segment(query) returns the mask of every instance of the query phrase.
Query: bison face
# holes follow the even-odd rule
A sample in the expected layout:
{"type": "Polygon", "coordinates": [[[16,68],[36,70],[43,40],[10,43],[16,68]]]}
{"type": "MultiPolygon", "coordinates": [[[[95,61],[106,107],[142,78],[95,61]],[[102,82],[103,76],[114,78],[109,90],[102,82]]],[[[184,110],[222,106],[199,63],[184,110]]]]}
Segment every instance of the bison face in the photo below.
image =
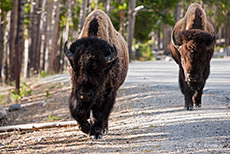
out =
{"type": "Polygon", "coordinates": [[[172,43],[177,50],[179,54],[180,59],[179,60],[180,66],[181,66],[184,73],[184,76],[185,80],[190,87],[198,89],[202,86],[205,81],[204,81],[203,77],[204,71],[209,64],[209,62],[213,54],[214,47],[215,43],[215,36],[213,36],[209,33],[201,31],[202,30],[188,30],[177,33],[178,34],[174,36],[174,30],[171,37],[172,43]]]}
{"type": "Polygon", "coordinates": [[[117,51],[116,47],[111,45],[105,41],[97,38],[83,38],[72,43],[69,50],[67,47],[67,42],[65,43],[64,52],[67,57],[68,58],[72,68],[72,88],[74,94],[77,101],[77,107],[79,111],[90,110],[98,97],[102,97],[99,94],[105,86],[106,82],[109,77],[109,73],[113,67],[114,67],[118,60],[117,55],[117,51]]]}

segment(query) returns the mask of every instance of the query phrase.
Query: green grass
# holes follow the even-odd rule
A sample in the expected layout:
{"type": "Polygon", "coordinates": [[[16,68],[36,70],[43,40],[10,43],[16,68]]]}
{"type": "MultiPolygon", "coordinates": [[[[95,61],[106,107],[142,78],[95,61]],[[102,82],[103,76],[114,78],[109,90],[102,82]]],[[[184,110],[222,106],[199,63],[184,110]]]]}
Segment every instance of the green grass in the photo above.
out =
{"type": "Polygon", "coordinates": [[[3,95],[0,95],[0,104],[3,104],[3,97],[4,99],[3,95]]]}
{"type": "Polygon", "coordinates": [[[59,120],[63,119],[60,117],[55,117],[51,115],[50,116],[49,114],[48,119],[52,121],[59,120]]]}

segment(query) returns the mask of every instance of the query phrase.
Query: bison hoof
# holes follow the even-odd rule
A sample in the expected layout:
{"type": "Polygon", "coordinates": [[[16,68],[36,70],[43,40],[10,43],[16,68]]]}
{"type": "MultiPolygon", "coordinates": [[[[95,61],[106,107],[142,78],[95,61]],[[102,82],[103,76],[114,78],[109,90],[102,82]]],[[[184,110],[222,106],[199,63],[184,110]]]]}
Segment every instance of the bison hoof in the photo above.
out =
{"type": "Polygon", "coordinates": [[[196,107],[201,107],[201,104],[196,104],[196,107]]]}
{"type": "Polygon", "coordinates": [[[193,109],[193,107],[186,107],[183,109],[190,111],[194,110],[193,109]]]}
{"type": "Polygon", "coordinates": [[[102,137],[102,130],[100,128],[96,127],[92,127],[91,129],[90,136],[94,136],[95,139],[101,139],[102,137]]]}
{"type": "Polygon", "coordinates": [[[79,126],[80,130],[84,133],[88,134],[90,131],[90,124],[86,123],[88,124],[85,124],[81,126],[79,126]]]}
{"type": "Polygon", "coordinates": [[[105,135],[109,134],[108,133],[108,130],[104,130],[103,133],[105,135]]]}
{"type": "Polygon", "coordinates": [[[102,139],[102,135],[98,135],[98,134],[94,136],[93,135],[93,139],[102,139]]]}

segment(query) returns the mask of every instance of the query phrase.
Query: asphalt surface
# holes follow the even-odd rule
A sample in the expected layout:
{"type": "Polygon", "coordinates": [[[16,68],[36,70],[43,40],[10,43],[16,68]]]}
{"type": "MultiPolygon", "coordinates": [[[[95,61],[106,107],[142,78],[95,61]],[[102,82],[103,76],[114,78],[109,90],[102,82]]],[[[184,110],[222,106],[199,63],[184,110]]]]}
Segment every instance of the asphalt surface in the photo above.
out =
{"type": "MultiPolygon", "coordinates": [[[[123,83],[123,87],[130,84],[149,83],[157,85],[165,85],[178,86],[178,73],[179,69],[177,64],[173,61],[165,61],[161,60],[163,61],[157,61],[137,62],[133,62],[129,64],[129,69],[127,77],[124,84],[123,83]]],[[[204,89],[211,89],[222,90],[228,92],[230,96],[230,59],[212,59],[211,62],[211,69],[209,77],[206,82],[206,85],[204,89]]],[[[51,76],[51,77],[44,78],[44,83],[49,82],[56,82],[69,83],[70,79],[69,72],[64,74],[51,76]]]]}
{"type": "MultiPolygon", "coordinates": [[[[85,150],[80,146],[74,146],[72,150],[77,150],[83,153],[169,153],[210,154],[215,154],[217,153],[230,154],[230,59],[212,59],[211,64],[211,72],[209,77],[206,82],[202,99],[202,108],[196,108],[192,111],[184,110],[184,98],[180,91],[178,80],[178,73],[179,69],[177,64],[173,61],[133,62],[129,65],[129,71],[125,82],[121,87],[118,93],[115,106],[110,118],[110,133],[100,141],[86,141],[85,150]]],[[[44,79],[44,82],[58,82],[69,83],[69,73],[50,77],[44,79]]]]}
{"type": "MultiPolygon", "coordinates": [[[[211,64],[211,72],[204,89],[201,108],[195,108],[191,111],[184,110],[184,98],[180,91],[178,83],[178,65],[173,61],[134,62],[129,65],[129,71],[125,82],[119,89],[114,108],[109,120],[109,133],[100,140],[94,140],[84,134],[76,127],[68,127],[44,129],[39,131],[2,133],[0,137],[0,153],[48,153],[52,154],[73,153],[123,153],[138,154],[147,153],[160,154],[164,153],[177,154],[230,154],[230,59],[212,59],[211,64]]],[[[47,77],[42,79],[44,84],[55,83],[70,83],[70,77],[68,73],[47,77]]],[[[56,105],[54,110],[48,112],[56,112],[60,114],[67,114],[68,106],[62,106],[69,100],[66,94],[67,90],[59,93],[58,98],[63,100],[56,105]]],[[[69,87],[69,84],[64,85],[69,87]]],[[[41,113],[36,115],[40,116],[41,113]]]]}
{"type": "MultiPolygon", "coordinates": [[[[129,70],[128,75],[126,79],[125,84],[140,83],[151,83],[159,85],[168,85],[177,86],[178,84],[178,75],[179,69],[177,64],[173,61],[156,61],[152,62],[135,62],[130,64],[129,66],[129,70]]],[[[222,89],[228,91],[230,90],[230,59],[212,59],[211,64],[211,72],[209,77],[206,83],[205,89],[222,89]]]]}

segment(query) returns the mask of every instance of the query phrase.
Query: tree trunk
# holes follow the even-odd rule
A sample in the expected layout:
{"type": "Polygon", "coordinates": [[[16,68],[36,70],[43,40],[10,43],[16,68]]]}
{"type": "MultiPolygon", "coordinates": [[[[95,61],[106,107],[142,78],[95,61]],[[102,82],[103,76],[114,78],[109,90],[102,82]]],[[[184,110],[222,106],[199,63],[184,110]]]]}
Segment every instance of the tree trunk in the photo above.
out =
{"type": "Polygon", "coordinates": [[[64,32],[63,37],[64,37],[64,41],[67,41],[69,36],[69,24],[71,20],[71,0],[67,0],[67,3],[66,4],[68,8],[67,9],[67,18],[66,16],[67,20],[64,32]]]}
{"type": "Polygon", "coordinates": [[[137,48],[135,54],[135,58],[136,60],[140,60],[141,55],[140,50],[140,45],[138,49],[137,48]]]}
{"type": "Polygon", "coordinates": [[[20,5],[19,8],[18,26],[17,35],[18,35],[17,37],[18,41],[17,40],[16,45],[18,42],[19,47],[19,73],[21,73],[22,63],[23,59],[24,45],[24,24],[25,8],[25,4],[26,0],[20,0],[19,5],[20,5]]]}
{"type": "Polygon", "coordinates": [[[40,27],[41,9],[42,1],[40,0],[35,0],[35,4],[36,3],[33,9],[32,16],[32,21],[31,19],[32,24],[32,28],[30,33],[31,37],[31,42],[29,50],[29,69],[28,71],[33,75],[33,74],[37,74],[39,70],[40,54],[39,55],[40,49],[40,42],[39,44],[40,38],[40,27]]]}
{"type": "Polygon", "coordinates": [[[9,56],[10,56],[9,60],[10,58],[9,75],[9,80],[11,81],[15,80],[15,63],[14,65],[15,59],[15,47],[16,37],[17,29],[18,13],[18,9],[19,1],[17,0],[14,1],[14,6],[12,11],[11,12],[10,30],[9,42],[10,46],[8,47],[10,47],[10,51],[9,56]]]}
{"type": "Polygon", "coordinates": [[[129,20],[127,34],[128,32],[127,39],[128,45],[129,55],[129,59],[131,63],[132,53],[132,44],[134,32],[135,22],[135,15],[134,11],[136,4],[136,0],[129,0],[129,4],[128,15],[129,20]]]}
{"type": "Polygon", "coordinates": [[[58,73],[59,69],[58,71],[58,67],[60,59],[59,58],[61,57],[56,57],[60,55],[57,54],[58,50],[58,45],[59,33],[60,17],[60,8],[59,3],[60,5],[59,1],[56,1],[56,5],[54,9],[55,9],[55,19],[54,19],[55,21],[53,33],[54,35],[53,34],[52,48],[51,53],[52,51],[52,62],[51,64],[52,72],[58,73]]]}
{"type": "Polygon", "coordinates": [[[109,17],[110,15],[110,6],[111,0],[107,0],[106,8],[106,12],[109,17]]]}
{"type": "MultiPolygon", "coordinates": [[[[218,6],[215,6],[214,14],[214,18],[213,25],[214,30],[216,33],[217,35],[218,29],[216,25],[217,17],[218,10],[218,6]]],[[[219,37],[217,36],[216,36],[217,38],[219,37]]]]}
{"type": "Polygon", "coordinates": [[[28,69],[28,65],[29,51],[29,40],[27,37],[25,40],[25,45],[24,43],[25,48],[24,53],[24,67],[23,76],[24,78],[28,78],[27,73],[28,75],[27,71],[28,69]]]}
{"type": "Polygon", "coordinates": [[[230,23],[230,13],[229,11],[226,17],[227,18],[226,29],[226,46],[227,48],[230,44],[230,29],[229,31],[230,23]]]}
{"type": "Polygon", "coordinates": [[[2,74],[1,76],[2,72],[3,60],[4,56],[3,58],[4,54],[4,38],[5,24],[6,14],[3,12],[1,12],[0,17],[0,83],[2,80],[2,74]]]}
{"type": "MultiPolygon", "coordinates": [[[[33,60],[31,59],[33,59],[32,44],[32,40],[34,33],[33,35],[33,31],[34,21],[33,23],[34,15],[34,7],[32,4],[31,9],[30,16],[29,21],[30,19],[30,24],[28,30],[29,28],[28,32],[29,30],[29,43],[28,41],[29,45],[28,54],[27,71],[26,70],[27,74],[28,75],[26,75],[28,79],[31,75],[30,73],[30,69],[31,71],[33,64],[33,60]]],[[[31,3],[33,3],[33,0],[31,0],[31,3]]]]}
{"type": "Polygon", "coordinates": [[[64,70],[64,62],[65,58],[64,60],[65,57],[63,51],[63,42],[64,44],[63,39],[65,37],[61,36],[60,35],[60,39],[59,52],[60,50],[59,59],[59,66],[58,64],[59,68],[58,67],[59,71],[59,72],[63,72],[64,70]]]}
{"type": "Polygon", "coordinates": [[[25,0],[18,0],[18,10],[17,8],[18,14],[17,12],[18,17],[17,24],[17,28],[15,44],[15,61],[14,59],[15,65],[15,70],[16,88],[19,95],[20,81],[21,63],[22,59],[22,55],[24,48],[24,12],[25,0]]]}
{"type": "MultiPolygon", "coordinates": [[[[119,11],[120,23],[120,30],[121,34],[125,39],[125,13],[124,9],[123,9],[119,11]]],[[[125,1],[123,0],[121,0],[122,5],[125,1]]]]}
{"type": "Polygon", "coordinates": [[[83,0],[81,7],[80,14],[80,20],[78,28],[78,33],[80,33],[82,29],[86,15],[87,0],[83,0]]]}
{"type": "Polygon", "coordinates": [[[174,13],[174,17],[175,21],[178,21],[181,17],[181,8],[180,3],[178,3],[174,13]]]}
{"type": "Polygon", "coordinates": [[[171,37],[171,29],[169,25],[164,25],[163,36],[163,45],[164,55],[168,55],[170,52],[169,46],[171,37]]]}
{"type": "MultiPolygon", "coordinates": [[[[3,75],[5,79],[4,80],[6,81],[2,81],[6,84],[9,80],[9,73],[10,67],[9,69],[10,62],[10,58],[9,54],[10,56],[9,42],[10,28],[10,24],[8,23],[5,28],[5,37],[4,42],[5,40],[4,45],[5,43],[4,49],[5,47],[4,51],[5,49],[5,56],[3,56],[4,58],[4,67],[2,68],[5,68],[3,73],[4,73],[3,75]]],[[[8,13],[7,16],[7,20],[10,21],[11,19],[11,13],[8,13]]]]}
{"type": "MultiPolygon", "coordinates": [[[[31,70],[33,70],[34,62],[33,58],[34,56],[33,57],[34,51],[33,53],[34,45],[34,34],[35,20],[36,16],[35,15],[35,7],[33,4],[31,7],[30,19],[31,25],[30,23],[29,33],[30,37],[29,35],[29,46],[28,61],[27,73],[27,77],[29,77],[33,74],[30,73],[34,72],[31,70]]],[[[31,3],[34,3],[35,1],[36,0],[31,0],[31,3]]]]}
{"type": "Polygon", "coordinates": [[[67,41],[69,37],[69,34],[70,28],[69,24],[71,21],[71,4],[72,0],[67,0],[66,4],[68,8],[67,9],[67,15],[66,19],[67,17],[67,22],[65,26],[65,28],[63,34],[62,40],[60,41],[61,43],[60,47],[60,51],[62,51],[61,54],[61,63],[60,70],[63,71],[64,71],[65,66],[66,62],[67,59],[65,57],[63,53],[63,47],[62,47],[66,40],[67,41]]]}
{"type": "Polygon", "coordinates": [[[51,2],[47,1],[46,0],[45,9],[46,10],[47,10],[42,19],[44,20],[43,30],[44,30],[43,38],[44,40],[43,39],[42,52],[42,64],[41,69],[46,71],[47,73],[46,63],[47,59],[46,61],[47,56],[48,48],[49,35],[50,37],[49,33],[50,23],[51,17],[50,19],[51,6],[51,2]]]}
{"type": "Polygon", "coordinates": [[[47,21],[48,19],[47,24],[48,29],[47,31],[46,40],[47,44],[46,42],[45,60],[45,72],[50,73],[51,69],[51,60],[52,56],[51,52],[52,40],[53,29],[52,29],[54,21],[53,22],[53,18],[52,18],[54,13],[52,12],[54,11],[53,6],[54,2],[49,1],[48,4],[49,2],[47,14],[48,16],[47,21]]]}
{"type": "Polygon", "coordinates": [[[161,33],[160,28],[157,32],[157,46],[160,51],[161,48],[161,36],[160,35],[161,33]]]}
{"type": "Polygon", "coordinates": [[[94,0],[95,2],[95,9],[98,9],[98,0],[94,0]]]}
{"type": "Polygon", "coordinates": [[[45,64],[45,56],[46,40],[47,26],[47,22],[48,18],[47,11],[46,11],[48,7],[45,7],[48,5],[48,1],[43,1],[42,8],[41,20],[40,31],[41,35],[40,36],[40,57],[39,61],[40,71],[43,70],[44,70],[45,64]]]}
{"type": "Polygon", "coordinates": [[[36,33],[35,33],[36,35],[35,50],[34,49],[35,53],[34,56],[35,54],[34,61],[35,61],[34,65],[34,69],[36,73],[39,73],[40,71],[40,57],[41,41],[41,35],[40,26],[42,23],[41,18],[42,8],[43,0],[38,0],[37,2],[38,4],[36,13],[37,19],[36,18],[37,22],[36,29],[36,33]]]}

